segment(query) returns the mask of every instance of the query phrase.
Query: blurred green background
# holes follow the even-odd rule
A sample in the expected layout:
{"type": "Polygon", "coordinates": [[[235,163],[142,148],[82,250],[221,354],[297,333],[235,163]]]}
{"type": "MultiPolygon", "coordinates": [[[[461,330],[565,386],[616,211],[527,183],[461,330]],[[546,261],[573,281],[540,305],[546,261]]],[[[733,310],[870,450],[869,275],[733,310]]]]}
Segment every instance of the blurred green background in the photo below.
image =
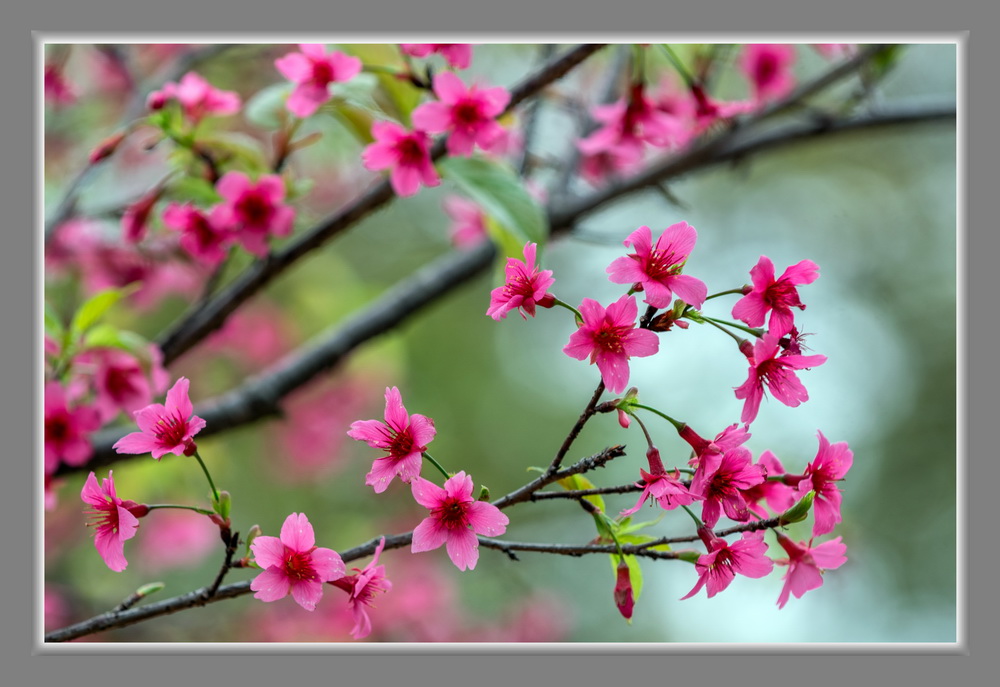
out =
{"type": "MultiPolygon", "coordinates": [[[[459,573],[442,550],[413,556],[407,549],[388,551],[381,558],[396,586],[372,609],[373,641],[770,642],[955,642],[957,605],[956,402],[956,137],[953,125],[937,124],[830,137],[695,174],[670,185],[682,208],[655,193],[633,196],[583,220],[575,237],[562,238],[546,248],[542,266],[554,270],[556,296],[574,305],[586,296],[607,304],[623,291],[604,279],[604,268],[622,252],[621,240],[642,223],[657,232],[682,219],[698,229],[699,241],[684,271],[706,281],[710,293],[741,286],[761,254],[771,257],[778,271],[805,258],[819,263],[821,278],[799,291],[808,308],[798,317],[809,347],[829,362],[801,375],[811,399],[797,409],[765,400],[747,445],[756,456],[770,448],[791,472],[800,472],[817,452],[816,430],[854,450],[854,465],[843,485],[843,522],[835,531],[847,544],[848,564],[826,575],[823,587],[776,609],[783,568],[759,581],[740,577],[720,596],[679,601],[697,580],[689,563],[643,560],[644,586],[630,626],[619,616],[612,599],[614,580],[607,556],[565,557],[522,553],[520,563],[483,548],[476,571],[459,573]]],[[[382,417],[384,387],[398,385],[408,411],[433,417],[438,433],[428,450],[450,470],[467,470],[497,498],[533,477],[527,468],[547,465],[600,379],[596,369],[561,353],[574,325],[565,310],[543,310],[527,323],[514,314],[498,324],[484,315],[495,280],[492,273],[473,280],[370,344],[298,397],[286,423],[275,419],[198,442],[218,485],[232,492],[234,528],[244,532],[254,523],[275,535],[288,512],[305,512],[315,526],[319,545],[344,550],[377,535],[409,531],[425,514],[399,483],[377,496],[362,481],[378,451],[341,437],[353,420],[382,417]],[[306,413],[315,436],[291,424],[306,413]],[[305,447],[282,442],[291,434],[305,439],[305,447]]],[[[171,377],[189,376],[195,403],[225,391],[279,355],[357,310],[437,255],[451,250],[441,200],[456,190],[447,183],[390,205],[307,259],[251,303],[247,314],[261,318],[210,351],[191,352],[170,368],[171,377]],[[239,337],[267,336],[266,321],[280,328],[272,349],[249,361],[239,337]]],[[[163,599],[209,583],[221,563],[221,548],[209,522],[159,532],[155,512],[124,549],[131,565],[120,575],[106,570],[83,524],[80,475],[64,481],[57,509],[46,513],[45,576],[54,628],[102,612],[148,581],[163,580],[163,599]]],[[[738,419],[742,404],[731,391],[745,380],[746,364],[730,340],[714,329],[695,326],[661,335],[661,354],[631,362],[641,399],[711,436],[738,419]]],[[[313,615],[288,600],[266,605],[248,596],[93,637],[97,641],[350,641],[343,595],[331,587],[313,615]]],[[[301,229],[365,187],[375,174],[337,170],[331,163],[357,157],[362,147],[326,119],[306,124],[328,133],[324,141],[293,159],[292,170],[318,182],[300,205],[301,229]]],[[[107,134],[121,103],[98,96],[46,116],[47,205],[90,147],[107,134]]],[[[955,101],[956,46],[913,45],[879,88],[873,106],[922,98],[955,101]]],[[[194,463],[170,455],[160,463],[140,457],[113,466],[120,496],[143,502],[204,500],[204,479],[194,463]]],[[[515,506],[505,539],[583,544],[595,536],[592,521],[575,503],[560,500],[515,506]]],[[[592,420],[570,452],[571,460],[622,442],[631,452],[590,478],[602,486],[633,481],[644,464],[639,427],[623,430],[610,414],[592,420]]],[[[221,55],[199,71],[215,85],[248,95],[279,78],[269,63],[287,47],[245,46],[221,55]]],[[[478,45],[470,73],[509,87],[536,59],[536,45],[478,45]]],[[[83,209],[113,206],[158,178],[155,164],[143,175],[104,173],[84,195],[83,209]]],[[[175,296],[151,313],[116,310],[117,321],[153,338],[183,312],[186,300],[175,296]]],[[[556,155],[564,150],[567,119],[550,108],[540,116],[538,146],[556,155]]],[[[686,460],[686,448],[668,424],[646,420],[667,465],[686,460]]],[[[690,534],[688,516],[672,511],[650,533],[690,534]]],[[[76,287],[64,280],[48,280],[46,298],[68,308],[76,287]]],[[[796,70],[802,79],[828,64],[802,45],[796,70]]],[[[709,301],[705,314],[728,318],[735,296],[709,301]]],[[[635,503],[631,494],[606,497],[612,514],[635,503]]],[[[746,94],[736,78],[720,84],[734,99],[746,94]]],[[[808,539],[811,520],[791,530],[796,539],[808,539]]],[[[588,84],[608,61],[601,57],[581,83],[588,84]]],[[[82,74],[89,66],[81,58],[67,67],[82,74]]],[[[251,578],[251,572],[236,570],[226,582],[251,578]]],[[[657,512],[644,508],[636,517],[651,520],[657,512]]]]}

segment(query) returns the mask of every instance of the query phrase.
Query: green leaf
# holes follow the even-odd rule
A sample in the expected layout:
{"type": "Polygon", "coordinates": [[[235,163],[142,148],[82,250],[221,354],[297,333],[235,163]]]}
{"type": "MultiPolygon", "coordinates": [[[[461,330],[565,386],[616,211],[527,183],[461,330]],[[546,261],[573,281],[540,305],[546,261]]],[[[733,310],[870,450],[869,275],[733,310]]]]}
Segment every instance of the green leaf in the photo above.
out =
{"type": "Polygon", "coordinates": [[[625,519],[621,521],[619,531],[623,534],[628,534],[658,524],[664,517],[665,513],[662,513],[660,516],[653,520],[636,523],[632,523],[631,517],[625,519]]]}
{"type": "Polygon", "coordinates": [[[107,310],[120,300],[124,294],[120,289],[109,289],[100,292],[85,301],[76,313],[71,324],[70,330],[75,338],[84,334],[105,314],[107,310]]]}
{"type": "Polygon", "coordinates": [[[285,104],[295,85],[289,82],[280,82],[264,88],[252,96],[244,106],[244,115],[247,121],[264,129],[273,130],[280,129],[290,115],[287,111],[285,104]]]}
{"type": "Polygon", "coordinates": [[[91,348],[115,348],[123,350],[139,357],[146,356],[149,344],[148,340],[136,333],[120,329],[108,324],[98,324],[89,331],[84,338],[82,347],[86,349],[91,348]]]}
{"type": "Polygon", "coordinates": [[[171,182],[165,194],[169,199],[178,201],[182,203],[192,203],[199,206],[206,207],[213,205],[221,201],[221,198],[211,183],[206,179],[188,175],[184,175],[171,182]]]}
{"type": "Polygon", "coordinates": [[[529,241],[543,246],[548,233],[545,213],[539,204],[526,189],[514,169],[505,163],[478,157],[450,157],[438,163],[439,168],[445,177],[450,179],[478,204],[488,217],[487,230],[499,234],[495,238],[505,257],[522,257],[524,245],[529,241]]]}
{"type": "MultiPolygon", "coordinates": [[[[419,103],[423,92],[407,80],[398,78],[391,74],[379,73],[375,75],[382,92],[387,96],[389,105],[394,109],[395,118],[408,127],[410,123],[410,115],[419,103]]],[[[403,68],[404,64],[397,47],[390,44],[352,44],[340,46],[343,51],[359,58],[366,65],[403,68]]]]}
{"type": "Polygon", "coordinates": [[[241,132],[221,131],[198,137],[199,145],[218,151],[222,151],[229,159],[238,161],[238,167],[252,175],[270,172],[270,165],[257,139],[241,132]]]}

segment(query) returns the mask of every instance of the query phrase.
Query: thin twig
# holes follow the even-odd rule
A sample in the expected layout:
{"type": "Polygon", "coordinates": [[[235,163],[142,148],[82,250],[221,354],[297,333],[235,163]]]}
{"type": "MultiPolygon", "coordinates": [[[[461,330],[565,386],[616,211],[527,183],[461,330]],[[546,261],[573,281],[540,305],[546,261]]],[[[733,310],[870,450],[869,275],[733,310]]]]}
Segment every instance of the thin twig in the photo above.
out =
{"type": "MultiPolygon", "coordinates": [[[[243,303],[300,259],[395,198],[395,194],[388,180],[383,179],[351,204],[302,234],[280,251],[254,263],[241,275],[209,302],[192,310],[159,339],[164,365],[168,365],[224,323],[225,319],[243,303]]],[[[603,46],[599,45],[582,45],[549,62],[510,91],[511,97],[505,112],[509,112],[523,101],[554,81],[560,78],[603,46]]],[[[441,138],[433,146],[431,158],[438,159],[446,153],[445,139],[441,138]]]]}
{"type": "MultiPolygon", "coordinates": [[[[488,242],[466,252],[451,252],[429,264],[341,324],[332,327],[264,372],[223,395],[199,404],[194,412],[208,422],[200,437],[225,431],[277,414],[283,397],[308,381],[321,371],[331,369],[353,350],[367,341],[398,326],[426,306],[487,269],[495,256],[495,248],[488,242]]],[[[723,145],[706,144],[681,155],[663,161],[628,182],[603,190],[569,204],[548,210],[554,237],[569,232],[579,220],[606,205],[664,179],[674,179],[693,172],[810,140],[886,127],[955,121],[955,106],[924,106],[909,107],[833,122],[795,122],[758,136],[747,135],[745,127],[738,137],[730,138],[723,145]]],[[[110,446],[135,427],[115,426],[101,431],[93,437],[94,454],[88,462],[79,466],[61,465],[56,472],[60,475],[86,471],[132,457],[114,453],[110,446]]]]}

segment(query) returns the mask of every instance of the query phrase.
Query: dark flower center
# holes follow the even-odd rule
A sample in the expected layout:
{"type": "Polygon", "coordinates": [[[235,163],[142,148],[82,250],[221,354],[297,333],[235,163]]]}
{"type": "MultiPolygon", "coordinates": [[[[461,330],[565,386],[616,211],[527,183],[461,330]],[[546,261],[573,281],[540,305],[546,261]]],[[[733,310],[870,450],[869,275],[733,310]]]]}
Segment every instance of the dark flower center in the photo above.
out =
{"type": "Polygon", "coordinates": [[[157,422],[153,429],[156,438],[166,445],[175,446],[181,443],[187,432],[187,419],[181,417],[178,411],[175,411],[175,415],[166,417],[161,417],[157,422]]]}
{"type": "Polygon", "coordinates": [[[772,307],[784,307],[784,308],[797,307],[804,310],[804,305],[800,302],[796,286],[787,280],[782,279],[769,286],[762,295],[763,300],[772,307]]]}
{"type": "Polygon", "coordinates": [[[396,149],[399,156],[400,164],[407,166],[414,166],[420,164],[425,158],[425,150],[413,136],[401,139],[396,145],[396,149]]]}
{"type": "Polygon", "coordinates": [[[437,509],[437,516],[441,523],[450,529],[457,529],[466,527],[466,522],[465,504],[461,501],[454,499],[448,499],[444,505],[437,509]]]}
{"type": "Polygon", "coordinates": [[[333,69],[327,62],[314,62],[312,69],[312,81],[318,84],[325,85],[332,81],[334,78],[333,69]]]}
{"type": "Polygon", "coordinates": [[[68,422],[68,418],[65,415],[62,414],[45,419],[45,438],[46,442],[60,443],[69,437],[71,434],[68,422]]]}
{"type": "Polygon", "coordinates": [[[472,126],[478,124],[484,119],[479,104],[474,101],[462,101],[455,105],[453,109],[453,118],[458,125],[466,127],[472,126]]]}
{"type": "MultiPolygon", "coordinates": [[[[645,270],[646,274],[654,279],[661,279],[667,276],[675,275],[679,273],[683,267],[683,263],[678,261],[678,259],[672,251],[653,250],[647,259],[645,270]]],[[[639,259],[638,255],[633,255],[634,258],[639,259]]]]}
{"type": "Polygon", "coordinates": [[[286,548],[285,557],[285,572],[288,577],[297,580],[309,580],[316,579],[316,573],[312,566],[311,558],[310,554],[312,550],[305,552],[294,552],[286,548]]]}
{"type": "Polygon", "coordinates": [[[764,54],[758,60],[755,71],[755,79],[758,84],[767,84],[773,80],[778,70],[778,63],[774,56],[770,54],[764,54]]]}
{"type": "Polygon", "coordinates": [[[630,329],[629,327],[618,327],[611,325],[605,323],[594,335],[594,341],[596,345],[604,350],[614,353],[620,353],[624,352],[623,337],[624,333],[630,329]]]}
{"type": "Polygon", "coordinates": [[[271,203],[259,193],[255,192],[251,192],[244,195],[235,207],[237,213],[246,225],[257,226],[264,224],[270,219],[272,208],[271,203]]]}

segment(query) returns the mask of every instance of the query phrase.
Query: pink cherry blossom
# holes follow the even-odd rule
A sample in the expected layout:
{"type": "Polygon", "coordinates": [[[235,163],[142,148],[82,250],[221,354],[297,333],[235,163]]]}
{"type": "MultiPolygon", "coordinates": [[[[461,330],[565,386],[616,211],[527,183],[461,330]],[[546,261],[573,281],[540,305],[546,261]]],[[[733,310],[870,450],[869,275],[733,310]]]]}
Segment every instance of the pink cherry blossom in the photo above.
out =
{"type": "Polygon", "coordinates": [[[778,542],[789,555],[789,559],[779,559],[775,561],[778,565],[788,565],[788,570],[783,578],[784,585],[777,601],[779,609],[784,607],[791,594],[800,599],[807,591],[819,588],[823,583],[823,571],[838,568],[848,560],[845,555],[846,549],[841,536],[813,547],[812,541],[796,543],[778,531],[777,535],[778,542]]]}
{"type": "Polygon", "coordinates": [[[250,252],[260,257],[266,256],[269,250],[267,240],[269,236],[287,236],[292,232],[295,215],[295,209],[284,204],[285,192],[284,180],[278,175],[263,175],[254,184],[243,172],[231,171],[221,177],[215,188],[224,201],[211,210],[210,221],[217,231],[231,231],[236,239],[250,252]]]}
{"type": "Polygon", "coordinates": [[[722,454],[743,444],[752,436],[745,428],[735,424],[728,426],[711,441],[704,439],[688,425],[684,424],[678,431],[679,436],[691,446],[695,454],[689,461],[689,465],[696,467],[703,465],[708,461],[714,461],[712,465],[704,465],[710,472],[714,472],[721,461],[722,454]]]}
{"type": "Polygon", "coordinates": [[[365,638],[371,633],[372,625],[366,607],[371,606],[376,594],[392,590],[392,583],[385,577],[385,566],[377,564],[385,545],[385,538],[382,537],[369,564],[363,569],[354,568],[355,573],[331,581],[330,584],[339,587],[349,594],[349,603],[355,622],[351,632],[352,637],[359,639],[365,638]]]}
{"type": "Polygon", "coordinates": [[[440,184],[440,178],[431,160],[429,149],[429,136],[422,130],[409,131],[400,125],[389,121],[372,123],[372,135],[375,141],[366,147],[362,153],[362,159],[366,168],[374,171],[391,168],[390,182],[395,193],[402,197],[411,196],[417,193],[421,183],[428,187],[434,187],[440,184]]]}
{"type": "Polygon", "coordinates": [[[641,167],[644,157],[644,145],[637,139],[624,139],[610,143],[602,139],[588,138],[577,141],[577,146],[582,154],[580,165],[580,173],[588,183],[597,186],[609,180],[616,180],[627,176],[641,167]]]}
{"type": "Polygon", "coordinates": [[[706,586],[708,599],[727,588],[738,573],[753,578],[760,578],[769,574],[773,568],[773,562],[765,556],[767,545],[763,540],[765,534],[761,531],[744,532],[741,539],[731,544],[715,535],[708,528],[699,528],[699,534],[708,547],[708,553],[700,556],[696,564],[699,579],[694,587],[682,600],[693,596],[706,586]]]}
{"type": "Polygon", "coordinates": [[[383,493],[394,477],[399,476],[403,482],[410,482],[420,474],[422,454],[437,432],[432,419],[419,414],[409,415],[404,407],[397,387],[386,388],[385,422],[374,420],[357,421],[351,424],[351,429],[346,433],[353,439],[367,442],[369,446],[387,451],[388,455],[375,460],[371,470],[366,476],[366,484],[373,487],[376,493],[383,493]]]}
{"type": "Polygon", "coordinates": [[[143,571],[154,573],[182,568],[195,568],[217,549],[219,542],[219,528],[206,517],[200,517],[189,511],[166,509],[157,511],[156,517],[144,524],[144,535],[137,544],[137,554],[143,571]]]}
{"type": "Polygon", "coordinates": [[[472,44],[400,44],[400,49],[407,55],[423,58],[433,53],[439,54],[446,59],[451,66],[456,69],[465,69],[470,66],[472,58],[472,44]]]}
{"type": "Polygon", "coordinates": [[[589,355],[591,364],[596,362],[604,383],[611,393],[620,393],[627,388],[629,377],[628,360],[632,357],[643,357],[655,354],[658,350],[659,339],[655,333],[635,326],[638,309],[634,296],[624,295],[605,309],[596,301],[584,297],[580,307],[583,323],[570,337],[569,342],[563,349],[564,353],[579,360],[585,360],[589,355]]]}
{"type": "Polygon", "coordinates": [[[74,466],[83,465],[89,458],[93,451],[89,436],[101,426],[100,413],[93,407],[82,405],[71,405],[76,395],[73,390],[66,390],[57,380],[46,383],[44,395],[44,457],[46,474],[53,474],[61,462],[74,466]]]}
{"type": "Polygon", "coordinates": [[[695,308],[701,308],[707,294],[707,287],[702,281],[688,275],[680,274],[697,240],[697,231],[684,221],[669,226],[661,235],[654,248],[649,226],[641,226],[622,242],[626,247],[632,246],[635,252],[614,260],[606,270],[611,282],[621,284],[638,283],[646,295],[644,302],[658,308],[666,308],[671,306],[674,295],[695,308]]]}
{"type": "Polygon", "coordinates": [[[769,331],[751,347],[746,345],[750,367],[747,381],[735,390],[736,399],[746,399],[740,421],[748,425],[756,418],[764,391],[763,386],[765,382],[775,399],[791,407],[796,407],[808,399],[808,393],[796,375],[794,370],[811,368],[822,364],[828,359],[823,355],[802,356],[783,354],[779,356],[778,337],[769,331]]]}
{"type": "Polygon", "coordinates": [[[338,51],[327,53],[322,44],[299,44],[299,52],[293,52],[275,60],[275,66],[282,76],[297,84],[287,101],[287,107],[290,112],[300,118],[305,118],[310,116],[331,98],[330,84],[337,82],[345,82],[354,78],[362,69],[362,62],[359,58],[347,55],[338,51]]]}
{"type": "Polygon", "coordinates": [[[127,352],[113,348],[92,349],[77,357],[74,362],[82,367],[92,368],[95,393],[95,405],[103,421],[111,420],[121,411],[131,414],[151,403],[154,396],[164,392],[169,382],[169,377],[162,365],[162,354],[157,346],[151,344],[147,350],[148,360],[144,362],[127,352]]]}
{"type": "Polygon", "coordinates": [[[487,151],[502,140],[504,129],[495,119],[503,113],[510,99],[510,93],[502,87],[480,89],[476,84],[467,88],[460,78],[452,72],[441,72],[434,77],[433,89],[439,100],[422,104],[412,112],[412,121],[416,128],[432,133],[449,132],[447,147],[450,156],[470,156],[475,145],[487,151]]]}
{"type": "Polygon", "coordinates": [[[504,285],[491,291],[491,302],[486,314],[497,321],[504,319],[509,312],[516,309],[526,321],[526,315],[535,316],[535,306],[551,307],[554,302],[554,297],[546,291],[554,282],[551,270],[539,270],[535,263],[537,244],[528,241],[524,248],[525,261],[514,258],[508,258],[505,270],[506,280],[504,285]]]}
{"type": "Polygon", "coordinates": [[[486,227],[486,217],[481,207],[473,201],[459,196],[450,195],[445,197],[443,204],[444,211],[452,221],[450,232],[452,243],[458,248],[469,248],[479,244],[488,239],[486,227]]]}
{"type": "Polygon", "coordinates": [[[817,455],[807,467],[803,479],[798,483],[796,497],[800,498],[810,491],[816,491],[813,506],[815,517],[813,535],[817,536],[831,532],[841,520],[841,492],[835,483],[844,479],[853,462],[853,453],[849,448],[847,442],[839,442],[831,445],[822,432],[818,432],[819,446],[817,455]]]}
{"type": "Polygon", "coordinates": [[[190,381],[186,378],[181,376],[166,394],[166,406],[155,403],[135,412],[135,419],[141,431],[128,434],[117,441],[112,447],[119,453],[136,454],[151,452],[153,458],[158,460],[168,453],[179,455],[193,455],[197,449],[193,436],[206,426],[205,420],[193,414],[193,406],[188,394],[190,381]]]}
{"type": "Polygon", "coordinates": [[[791,308],[805,309],[805,305],[801,303],[796,286],[811,283],[819,277],[818,266],[810,260],[804,260],[787,268],[779,278],[775,279],[774,265],[770,259],[765,256],[761,256],[758,263],[750,272],[754,288],[735,304],[732,311],[733,317],[741,320],[751,327],[763,326],[767,312],[771,313],[767,330],[779,337],[790,333],[794,327],[794,318],[791,308]]]}
{"type": "Polygon", "coordinates": [[[291,592],[293,599],[306,610],[313,611],[323,593],[323,583],[338,579],[345,574],[345,566],[339,554],[331,549],[316,547],[313,528],[305,514],[291,513],[284,522],[279,537],[265,536],[256,537],[250,547],[255,561],[263,570],[251,583],[250,587],[255,593],[254,597],[265,602],[272,602],[283,598],[291,592]]]}
{"type": "Polygon", "coordinates": [[[680,139],[683,133],[683,125],[679,119],[668,114],[658,107],[655,101],[645,96],[643,84],[637,84],[632,87],[628,98],[608,105],[600,105],[592,111],[593,118],[604,125],[596,131],[577,143],[582,152],[589,154],[621,147],[641,150],[646,143],[661,147],[675,145],[680,139]]]}
{"type": "Polygon", "coordinates": [[[708,527],[714,527],[723,512],[728,518],[738,521],[746,521],[752,518],[742,492],[764,481],[767,473],[758,465],[752,464],[752,454],[745,447],[737,447],[726,452],[717,460],[701,462],[695,472],[690,487],[691,493],[703,499],[702,519],[708,527]]]}
{"type": "Polygon", "coordinates": [[[749,44],[744,46],[740,60],[740,68],[752,85],[754,98],[758,104],[779,99],[788,94],[794,88],[795,80],[792,68],[796,55],[795,46],[788,44],[749,44]]]}
{"type": "Polygon", "coordinates": [[[510,520],[495,505],[473,499],[473,479],[462,470],[445,481],[443,488],[423,478],[415,477],[410,484],[416,502],[430,510],[430,515],[418,524],[413,532],[411,550],[415,553],[433,550],[446,543],[448,555],[459,570],[474,569],[478,560],[478,534],[492,536],[503,535],[510,520]]]}
{"type": "Polygon", "coordinates": [[[664,467],[658,449],[650,447],[646,454],[650,469],[648,473],[640,467],[640,473],[643,481],[635,486],[645,486],[638,501],[632,508],[622,511],[618,517],[631,515],[638,511],[648,498],[652,497],[665,510],[670,510],[693,503],[700,498],[690,492],[680,479],[679,471],[668,472],[664,467]]]}
{"type": "Polygon", "coordinates": [[[81,499],[93,508],[86,512],[92,520],[87,525],[95,527],[95,546],[105,563],[112,571],[121,572],[128,566],[123,551],[123,545],[125,541],[134,537],[139,526],[138,519],[149,513],[149,508],[132,501],[124,501],[117,497],[112,472],[108,476],[99,487],[95,474],[91,471],[81,492],[81,499]]]}
{"type": "Polygon", "coordinates": [[[209,265],[218,265],[226,258],[226,249],[231,242],[233,237],[227,227],[218,225],[212,221],[211,215],[190,204],[181,204],[174,202],[167,206],[162,215],[163,225],[180,233],[179,245],[195,259],[209,265]]]}
{"type": "MultiPolygon", "coordinates": [[[[795,490],[782,481],[767,479],[741,492],[750,511],[762,518],[767,518],[771,515],[758,503],[764,500],[772,511],[777,514],[783,513],[796,502],[795,490]]],[[[760,456],[757,463],[765,472],[768,478],[786,475],[785,469],[775,455],[767,449],[760,456]]]]}
{"type": "Polygon", "coordinates": [[[207,116],[220,115],[229,115],[239,111],[241,104],[240,96],[234,92],[217,89],[195,72],[189,72],[181,78],[180,83],[168,82],[160,90],[150,93],[147,99],[147,107],[152,110],[161,109],[168,101],[178,101],[186,117],[196,124],[207,116]]]}

